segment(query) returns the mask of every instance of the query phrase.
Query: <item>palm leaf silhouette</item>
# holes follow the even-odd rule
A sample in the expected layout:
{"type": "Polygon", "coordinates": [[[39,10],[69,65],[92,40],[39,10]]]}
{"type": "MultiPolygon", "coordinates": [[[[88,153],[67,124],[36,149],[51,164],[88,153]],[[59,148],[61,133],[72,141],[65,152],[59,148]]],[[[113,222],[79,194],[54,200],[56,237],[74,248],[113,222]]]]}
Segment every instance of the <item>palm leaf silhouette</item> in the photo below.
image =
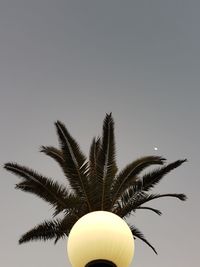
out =
{"type": "Polygon", "coordinates": [[[99,181],[99,186],[101,189],[101,205],[100,209],[102,210],[106,210],[109,208],[110,204],[110,189],[114,180],[117,169],[115,158],[115,150],[114,129],[114,123],[111,114],[106,114],[106,116],[103,125],[102,143],[98,153],[96,165],[96,173],[97,181],[99,181]]]}
{"type": "MultiPolygon", "coordinates": [[[[125,220],[126,218],[140,209],[147,210],[159,215],[161,215],[161,211],[143,204],[158,198],[169,197],[177,198],[183,201],[187,199],[184,194],[149,194],[148,191],[155,187],[169,172],[182,165],[186,160],[178,160],[169,164],[164,165],[165,159],[159,156],[146,156],[135,160],[118,172],[116,161],[114,126],[114,121],[111,113],[106,115],[103,124],[103,129],[101,138],[94,138],[90,147],[88,162],[75,139],[70,134],[64,124],[59,121],[55,123],[57,133],[59,141],[59,148],[51,146],[42,146],[40,151],[50,157],[57,162],[63,171],[65,177],[69,183],[69,187],[57,182],[52,178],[47,177],[40,174],[30,168],[14,163],[6,163],[3,168],[20,177],[21,181],[16,185],[16,189],[33,194],[41,198],[47,202],[54,208],[53,219],[43,222],[27,232],[20,238],[19,243],[23,243],[36,240],[47,240],[54,239],[55,244],[60,239],[66,237],[77,220],[89,212],[99,210],[106,210],[115,213],[125,220]],[[162,166],[144,174],[140,174],[147,168],[156,165],[162,166]],[[56,217],[60,213],[63,217],[56,217]]],[[[130,226],[133,236],[140,239],[144,242],[156,253],[155,248],[149,243],[141,232],[134,226],[130,226]]]]}

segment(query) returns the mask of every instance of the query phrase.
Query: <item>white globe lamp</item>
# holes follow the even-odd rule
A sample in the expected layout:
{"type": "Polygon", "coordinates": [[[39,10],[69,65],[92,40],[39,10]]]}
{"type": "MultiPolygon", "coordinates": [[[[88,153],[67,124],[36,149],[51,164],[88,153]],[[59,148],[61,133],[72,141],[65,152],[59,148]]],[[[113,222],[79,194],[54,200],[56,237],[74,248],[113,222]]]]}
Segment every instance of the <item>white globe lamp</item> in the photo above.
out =
{"type": "Polygon", "coordinates": [[[67,249],[69,260],[72,266],[73,267],[128,267],[132,260],[134,253],[134,239],[130,229],[126,222],[121,218],[115,214],[110,212],[104,211],[96,211],[87,214],[80,218],[74,225],[70,232],[68,239],[67,249]]]}

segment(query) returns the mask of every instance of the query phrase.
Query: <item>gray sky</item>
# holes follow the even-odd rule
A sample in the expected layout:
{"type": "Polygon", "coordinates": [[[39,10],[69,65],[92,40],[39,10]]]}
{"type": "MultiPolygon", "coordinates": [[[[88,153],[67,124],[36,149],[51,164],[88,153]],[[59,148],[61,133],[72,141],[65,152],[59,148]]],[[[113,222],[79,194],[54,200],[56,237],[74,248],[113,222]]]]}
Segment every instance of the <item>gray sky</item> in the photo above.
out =
{"type": "MultiPolygon", "coordinates": [[[[38,152],[40,145],[58,145],[53,122],[58,119],[64,122],[83,150],[87,153],[92,137],[101,133],[102,122],[106,112],[113,112],[116,127],[117,160],[120,167],[143,155],[159,154],[167,158],[169,162],[181,158],[188,158],[189,162],[177,169],[169,175],[155,188],[154,192],[185,192],[189,198],[187,202],[181,202],[175,199],[154,200],[153,206],[164,211],[161,217],[148,212],[138,211],[136,216],[131,219],[158,250],[158,257],[143,243],[137,240],[133,266],[160,266],[165,267],[199,265],[199,228],[200,218],[198,201],[200,183],[199,172],[199,142],[200,130],[199,121],[200,109],[199,105],[200,97],[199,83],[200,79],[200,2],[196,0],[158,0],[118,1],[34,0],[0,0],[0,99],[1,145],[0,162],[15,161],[33,168],[60,181],[64,181],[62,173],[56,164],[48,158],[38,152]],[[158,146],[158,151],[154,151],[154,146],[158,146]]],[[[17,242],[20,235],[45,219],[50,218],[51,210],[47,204],[33,196],[14,190],[14,186],[19,179],[1,169],[0,206],[1,211],[0,230],[0,262],[2,266],[29,267],[41,266],[56,267],[69,266],[66,255],[66,241],[61,241],[55,246],[50,242],[34,242],[19,246],[17,242]]]]}

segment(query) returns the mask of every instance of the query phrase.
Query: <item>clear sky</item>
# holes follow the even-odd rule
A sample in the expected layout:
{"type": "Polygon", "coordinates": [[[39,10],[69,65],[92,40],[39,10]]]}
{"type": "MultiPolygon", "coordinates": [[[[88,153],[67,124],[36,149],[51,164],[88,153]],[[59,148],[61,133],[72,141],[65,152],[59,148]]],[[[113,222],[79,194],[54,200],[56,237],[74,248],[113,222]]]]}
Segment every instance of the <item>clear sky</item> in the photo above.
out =
{"type": "MultiPolygon", "coordinates": [[[[143,0],[125,1],[111,0],[107,1],[83,0],[0,0],[0,121],[1,125],[0,154],[1,165],[8,161],[15,161],[33,168],[60,181],[65,181],[61,171],[53,161],[38,152],[40,145],[58,145],[53,123],[58,119],[64,122],[83,150],[87,153],[93,136],[101,134],[102,122],[106,112],[112,112],[115,120],[117,151],[117,160],[120,167],[143,155],[157,154],[166,157],[169,162],[187,157],[189,161],[169,175],[155,188],[154,192],[187,193],[188,201],[184,202],[174,199],[162,199],[154,201],[153,206],[163,211],[162,217],[140,210],[131,220],[144,233],[146,237],[158,250],[158,257],[140,240],[136,240],[135,259],[131,266],[138,267],[197,266],[199,261],[199,244],[200,230],[199,197],[200,179],[199,175],[200,99],[200,15],[200,1],[196,0],[143,0]],[[159,147],[156,152],[153,147],[159,147]]],[[[55,247],[52,242],[34,242],[18,246],[18,239],[20,235],[45,219],[50,218],[51,210],[47,204],[33,196],[14,190],[14,186],[19,179],[1,168],[0,207],[1,212],[0,229],[0,265],[6,267],[33,267],[37,266],[60,267],[69,266],[66,254],[66,240],[60,241],[55,247]]]]}

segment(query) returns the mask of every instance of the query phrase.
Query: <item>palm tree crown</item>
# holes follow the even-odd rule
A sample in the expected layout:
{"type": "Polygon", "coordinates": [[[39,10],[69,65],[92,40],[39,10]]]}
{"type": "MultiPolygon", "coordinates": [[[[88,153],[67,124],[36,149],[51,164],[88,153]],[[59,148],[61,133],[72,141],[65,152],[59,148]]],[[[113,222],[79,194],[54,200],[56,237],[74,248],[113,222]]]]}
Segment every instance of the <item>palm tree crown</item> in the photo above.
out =
{"type": "MultiPolygon", "coordinates": [[[[38,225],[23,235],[19,240],[19,244],[34,240],[43,240],[54,239],[55,243],[61,238],[68,236],[71,229],[78,219],[89,212],[100,210],[110,211],[116,214],[125,220],[138,209],[146,209],[161,215],[160,211],[144,204],[156,198],[167,197],[174,197],[184,201],[187,197],[183,194],[156,194],[148,193],[165,175],[185,162],[186,159],[176,161],[169,164],[165,164],[165,158],[158,156],[148,156],[142,157],[134,161],[129,164],[118,173],[115,157],[114,122],[111,114],[106,114],[103,124],[102,138],[94,138],[91,144],[88,161],[81,151],[78,144],[70,134],[64,125],[59,120],[55,124],[60,145],[60,149],[50,146],[42,146],[41,151],[55,160],[61,167],[70,186],[70,190],[52,179],[39,174],[33,170],[15,163],[7,163],[4,165],[5,169],[19,176],[22,180],[16,186],[17,189],[34,194],[51,204],[54,208],[53,219],[44,222],[38,225]],[[141,174],[146,168],[153,165],[161,165],[146,174],[141,174]]],[[[142,240],[148,245],[157,253],[154,247],[147,241],[142,233],[134,226],[130,226],[133,236],[142,240]]]]}

